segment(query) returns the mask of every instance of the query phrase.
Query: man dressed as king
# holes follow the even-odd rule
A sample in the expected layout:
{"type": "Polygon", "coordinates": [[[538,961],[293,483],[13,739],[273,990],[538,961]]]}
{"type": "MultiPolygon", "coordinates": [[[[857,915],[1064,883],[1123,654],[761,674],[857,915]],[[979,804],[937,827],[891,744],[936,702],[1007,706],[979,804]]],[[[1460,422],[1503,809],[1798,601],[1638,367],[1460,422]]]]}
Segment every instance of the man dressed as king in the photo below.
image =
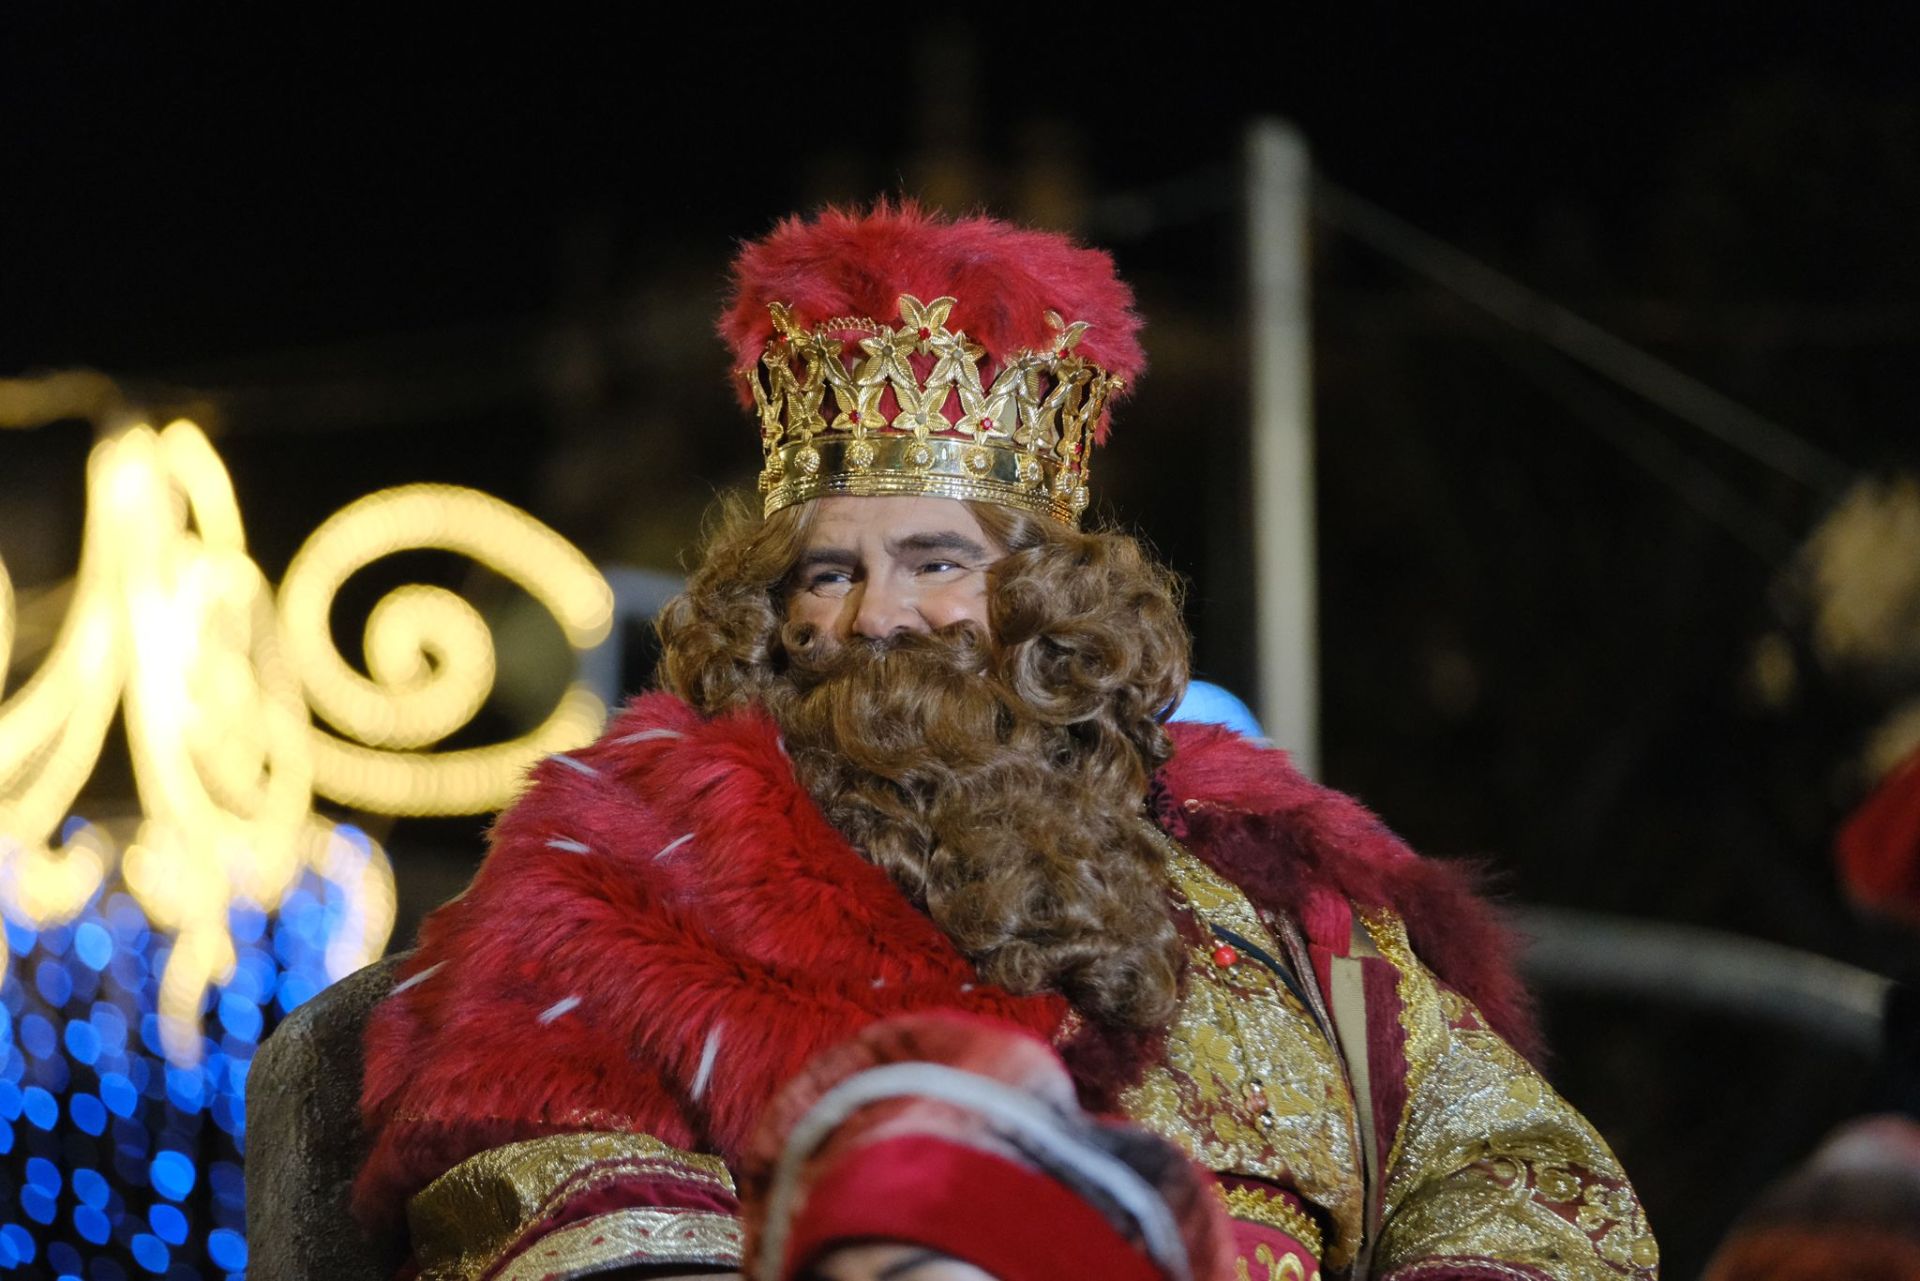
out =
{"type": "Polygon", "coordinates": [[[430,1280],[739,1274],[768,1278],[1078,1277],[1566,1281],[1654,1277],[1658,1254],[1633,1189],[1603,1140],[1530,1064],[1538,1048],[1507,933],[1458,867],[1417,857],[1360,803],[1302,777],[1280,752],[1219,727],[1168,721],[1187,684],[1189,647],[1174,577],[1127,534],[1081,527],[1111,411],[1144,365],[1132,296],[1107,255],[1048,232],[884,204],[788,221],[739,253],[721,326],[764,450],[758,496],[726,502],[683,593],[662,612],[660,690],[635,698],[595,745],[539,764],[467,892],[434,913],[368,1030],[362,1114],[372,1146],[355,1188],[355,1212],[374,1231],[406,1231],[409,1274],[430,1280]]]}

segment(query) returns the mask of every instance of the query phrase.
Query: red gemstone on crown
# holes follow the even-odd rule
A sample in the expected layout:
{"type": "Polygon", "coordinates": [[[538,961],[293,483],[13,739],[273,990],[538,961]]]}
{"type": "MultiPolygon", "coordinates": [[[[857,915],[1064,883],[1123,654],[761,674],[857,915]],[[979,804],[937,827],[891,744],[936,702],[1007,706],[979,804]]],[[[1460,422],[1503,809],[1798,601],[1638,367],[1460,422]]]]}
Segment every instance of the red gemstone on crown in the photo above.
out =
{"type": "Polygon", "coordinates": [[[861,421],[861,415],[859,411],[853,411],[848,414],[849,422],[857,424],[861,421]]]}
{"type": "Polygon", "coordinates": [[[927,341],[931,336],[931,328],[923,326],[918,329],[918,336],[921,341],[927,341]]]}
{"type": "Polygon", "coordinates": [[[1230,945],[1222,943],[1212,952],[1212,960],[1219,968],[1228,968],[1236,964],[1239,959],[1239,953],[1230,945]]]}

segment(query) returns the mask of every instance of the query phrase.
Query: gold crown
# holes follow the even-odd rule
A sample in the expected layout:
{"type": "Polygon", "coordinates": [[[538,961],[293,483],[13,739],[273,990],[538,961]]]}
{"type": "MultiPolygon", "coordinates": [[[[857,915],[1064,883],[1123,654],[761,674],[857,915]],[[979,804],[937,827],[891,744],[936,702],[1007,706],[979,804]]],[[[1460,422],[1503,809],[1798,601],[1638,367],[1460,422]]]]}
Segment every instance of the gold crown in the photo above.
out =
{"type": "Polygon", "coordinates": [[[775,331],[757,368],[746,369],[762,429],[765,464],[760,480],[766,514],[815,497],[831,495],[926,495],[992,501],[1076,525],[1090,498],[1087,486],[1092,438],[1110,397],[1123,383],[1074,351],[1089,325],[1045,313],[1056,339],[1047,351],[1017,351],[1004,360],[989,385],[980,374],[984,348],[945,326],[956,299],[942,296],[929,303],[901,294],[897,328],[865,318],[837,317],[803,331],[783,303],[768,304],[775,331]],[[915,373],[914,357],[932,360],[924,379],[915,373]],[[858,335],[857,350],[842,358],[846,335],[858,335]],[[946,416],[950,401],[958,407],[957,418],[946,416]],[[891,391],[892,417],[884,402],[891,391]]]}

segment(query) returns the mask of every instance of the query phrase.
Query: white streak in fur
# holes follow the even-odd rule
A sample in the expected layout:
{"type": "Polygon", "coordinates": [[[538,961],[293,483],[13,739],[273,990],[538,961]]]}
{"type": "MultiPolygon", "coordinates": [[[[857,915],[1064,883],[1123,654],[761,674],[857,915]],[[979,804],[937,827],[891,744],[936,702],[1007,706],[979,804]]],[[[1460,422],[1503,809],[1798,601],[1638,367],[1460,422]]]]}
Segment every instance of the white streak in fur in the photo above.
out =
{"type": "Polygon", "coordinates": [[[600,770],[565,753],[553,753],[550,759],[557,761],[578,772],[591,777],[600,777],[600,770]]]}
{"type": "Polygon", "coordinates": [[[615,745],[628,745],[642,742],[666,739],[677,739],[685,737],[681,732],[663,728],[651,728],[621,736],[610,741],[615,745]]]}
{"type": "Polygon", "coordinates": [[[677,849],[693,839],[692,832],[685,834],[666,845],[653,856],[656,860],[664,858],[677,849]]]}
{"type": "Polygon", "coordinates": [[[717,1027],[711,1031],[706,1039],[698,1066],[691,1087],[691,1098],[696,1101],[701,1099],[708,1084],[721,1041],[721,1029],[717,1027]]]}
{"type": "Polygon", "coordinates": [[[586,854],[592,852],[591,847],[585,843],[567,838],[555,837],[546,842],[547,847],[566,852],[586,854]]]}
{"type": "Polygon", "coordinates": [[[538,1022],[542,1024],[550,1023],[578,1006],[581,1002],[581,998],[577,995],[569,995],[551,1006],[538,1016],[538,1022]]]}
{"type": "Polygon", "coordinates": [[[392,990],[393,994],[404,992],[422,983],[444,967],[445,962],[438,962],[413,975],[395,986],[392,990]]]}

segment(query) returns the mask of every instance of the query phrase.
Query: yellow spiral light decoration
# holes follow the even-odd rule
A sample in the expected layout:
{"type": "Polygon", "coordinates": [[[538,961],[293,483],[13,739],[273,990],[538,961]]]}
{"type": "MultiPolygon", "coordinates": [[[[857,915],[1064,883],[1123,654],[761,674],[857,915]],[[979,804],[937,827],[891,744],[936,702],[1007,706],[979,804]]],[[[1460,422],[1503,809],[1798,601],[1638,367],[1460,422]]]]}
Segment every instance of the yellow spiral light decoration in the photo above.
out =
{"type": "Polygon", "coordinates": [[[597,696],[576,682],[540,726],[508,742],[427,755],[417,752],[464,726],[479,709],[494,681],[494,654],[488,629],[470,604],[442,588],[408,584],[386,595],[370,613],[365,630],[366,676],[355,670],[333,647],[328,619],[334,597],[349,577],[375,560],[399,551],[437,549],[465,555],[520,586],[553,615],[574,650],[589,650],[607,637],[615,610],[611,588],[585,557],[554,532],[514,507],[477,491],[442,485],[411,485],[370,494],[330,517],[310,538],[288,567],[281,590],[281,613],[287,645],[314,711],[354,742],[316,728],[310,733],[316,791],[343,804],[394,815],[449,815],[488,811],[510,801],[528,765],[545,755],[590,741],[607,713],[597,696]]]}
{"type": "MultiPolygon", "coordinates": [[[[72,921],[116,874],[155,926],[174,936],[160,984],[161,1039],[169,1059],[186,1066],[200,1057],[200,1017],[208,989],[230,978],[236,957],[227,922],[236,901],[273,911],[309,869],[340,889],[347,923],[328,946],[326,973],[336,979],[380,956],[396,910],[391,869],[379,846],[349,837],[312,809],[315,794],[388,816],[478,813],[506,803],[533,759],[590,741],[606,715],[598,699],[576,682],[541,724],[509,742],[435,753],[432,746],[465,725],[482,706],[494,680],[494,649],[485,624],[470,604],[444,589],[409,584],[383,598],[366,622],[364,675],[332,647],[329,615],[338,589],[358,570],[391,553],[432,547],[464,555],[520,585],[552,613],[577,651],[599,643],[612,624],[612,590],[579,552],[527,514],[482,493],[448,486],[414,485],[368,495],[324,522],[294,559],[278,597],[247,553],[239,510],[227,471],[201,430],[182,419],[160,430],[126,419],[104,432],[88,457],[82,553],[69,603],[49,650],[21,688],[0,696],[0,911],[36,929],[72,921]],[[70,817],[117,713],[123,714],[141,814],[118,841],[108,825],[70,817]]],[[[0,682],[7,673],[18,624],[14,585],[0,562],[0,682]]],[[[47,384],[13,383],[0,390],[32,396],[47,384]]]]}

